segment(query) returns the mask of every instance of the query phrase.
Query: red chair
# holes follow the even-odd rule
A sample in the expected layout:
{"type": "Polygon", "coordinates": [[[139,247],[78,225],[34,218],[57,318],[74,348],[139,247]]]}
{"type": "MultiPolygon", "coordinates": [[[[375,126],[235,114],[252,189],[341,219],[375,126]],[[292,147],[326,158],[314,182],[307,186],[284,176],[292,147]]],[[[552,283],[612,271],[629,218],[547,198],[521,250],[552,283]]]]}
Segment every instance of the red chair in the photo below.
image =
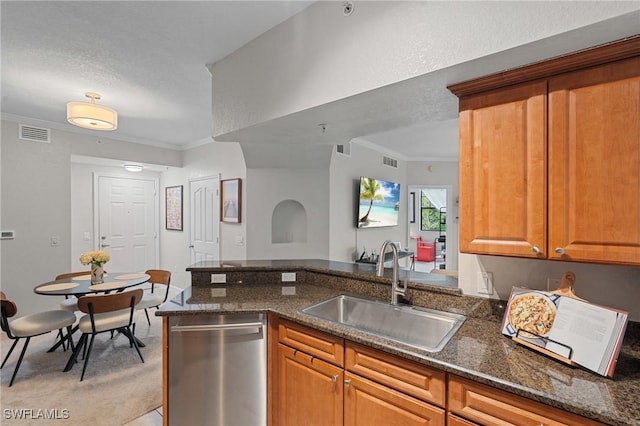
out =
{"type": "Polygon", "coordinates": [[[435,242],[430,242],[422,241],[421,237],[417,237],[417,246],[415,259],[419,261],[430,262],[434,261],[435,253],[435,242]]]}

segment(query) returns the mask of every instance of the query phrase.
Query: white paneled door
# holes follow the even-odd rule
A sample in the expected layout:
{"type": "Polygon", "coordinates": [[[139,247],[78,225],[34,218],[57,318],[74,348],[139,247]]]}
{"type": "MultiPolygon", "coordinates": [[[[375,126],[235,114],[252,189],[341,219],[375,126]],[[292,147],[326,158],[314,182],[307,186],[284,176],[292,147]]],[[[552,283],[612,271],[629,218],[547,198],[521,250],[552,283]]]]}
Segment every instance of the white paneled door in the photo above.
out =
{"type": "Polygon", "coordinates": [[[209,177],[206,178],[190,180],[190,212],[191,217],[190,232],[191,242],[190,246],[191,250],[191,264],[202,261],[219,260],[219,198],[218,194],[219,182],[219,177],[209,177]]]}
{"type": "Polygon", "coordinates": [[[157,181],[152,179],[142,179],[102,176],[97,176],[98,186],[97,230],[99,248],[109,252],[111,259],[104,268],[108,271],[133,272],[140,272],[157,267],[158,245],[157,234],[158,228],[157,219],[158,215],[157,186],[157,181]]]}

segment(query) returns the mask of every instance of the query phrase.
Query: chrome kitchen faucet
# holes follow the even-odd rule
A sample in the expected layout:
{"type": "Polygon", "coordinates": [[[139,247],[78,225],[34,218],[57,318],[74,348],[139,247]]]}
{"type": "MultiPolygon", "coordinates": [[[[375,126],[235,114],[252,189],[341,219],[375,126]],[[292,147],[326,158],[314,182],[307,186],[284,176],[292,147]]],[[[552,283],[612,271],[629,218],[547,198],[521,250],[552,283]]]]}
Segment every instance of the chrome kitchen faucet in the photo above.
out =
{"type": "Polygon", "coordinates": [[[391,302],[392,305],[398,305],[398,296],[406,296],[407,285],[406,280],[402,288],[399,286],[400,282],[399,278],[398,247],[394,243],[389,240],[386,240],[381,247],[378,259],[376,274],[378,277],[382,277],[384,273],[385,254],[388,246],[391,246],[393,261],[392,269],[391,302]]]}

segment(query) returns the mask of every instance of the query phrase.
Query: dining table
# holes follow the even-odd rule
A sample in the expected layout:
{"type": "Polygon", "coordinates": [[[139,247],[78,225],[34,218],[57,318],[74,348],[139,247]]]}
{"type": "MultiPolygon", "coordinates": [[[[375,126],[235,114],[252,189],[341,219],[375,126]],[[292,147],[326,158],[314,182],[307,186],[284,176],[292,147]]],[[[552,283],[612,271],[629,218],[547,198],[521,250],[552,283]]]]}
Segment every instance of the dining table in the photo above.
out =
{"type": "Polygon", "coordinates": [[[122,291],[130,287],[146,283],[150,279],[150,275],[143,273],[105,273],[104,278],[102,283],[91,284],[91,274],[88,272],[87,274],[74,277],[51,281],[37,285],[34,289],[35,294],[52,296],[79,297],[87,294],[106,293],[114,291],[122,291]]]}
{"type": "MultiPolygon", "coordinates": [[[[33,291],[37,294],[51,296],[80,297],[85,295],[115,292],[120,292],[132,287],[143,284],[149,281],[150,275],[145,273],[127,272],[105,273],[104,278],[102,283],[91,283],[91,276],[88,270],[87,275],[82,275],[64,279],[54,280],[35,286],[33,291]]],[[[126,330],[122,332],[130,339],[135,339],[139,347],[144,347],[145,345],[142,341],[133,335],[128,335],[126,330]]],[[[62,345],[66,337],[61,339],[53,346],[47,352],[52,352],[62,345]]],[[[73,364],[71,358],[63,371],[69,371],[73,364]]],[[[73,332],[77,331],[78,327],[77,325],[73,328],[73,332]]]]}

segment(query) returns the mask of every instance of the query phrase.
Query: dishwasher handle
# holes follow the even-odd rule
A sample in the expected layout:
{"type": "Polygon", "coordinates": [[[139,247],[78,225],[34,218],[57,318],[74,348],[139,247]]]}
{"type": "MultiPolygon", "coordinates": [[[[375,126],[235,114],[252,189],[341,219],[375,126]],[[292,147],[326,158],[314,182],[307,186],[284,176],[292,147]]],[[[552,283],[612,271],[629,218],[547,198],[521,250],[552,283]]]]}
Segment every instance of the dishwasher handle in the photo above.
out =
{"type": "Polygon", "coordinates": [[[263,322],[252,322],[251,323],[221,324],[190,325],[180,326],[176,325],[171,327],[171,332],[190,332],[209,331],[232,330],[258,329],[258,333],[262,329],[263,325],[263,322]]]}

